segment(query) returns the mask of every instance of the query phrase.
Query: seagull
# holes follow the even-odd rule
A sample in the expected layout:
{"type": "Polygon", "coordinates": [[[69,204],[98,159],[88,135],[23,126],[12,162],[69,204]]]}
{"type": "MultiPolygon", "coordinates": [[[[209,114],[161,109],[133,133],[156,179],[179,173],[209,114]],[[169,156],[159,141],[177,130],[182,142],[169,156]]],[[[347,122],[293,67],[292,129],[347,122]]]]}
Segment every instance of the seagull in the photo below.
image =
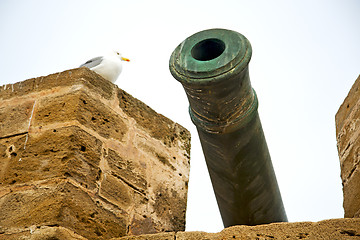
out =
{"type": "Polygon", "coordinates": [[[80,66],[81,67],[86,67],[93,71],[97,73],[107,80],[113,83],[116,81],[120,74],[122,70],[122,61],[126,61],[129,62],[130,60],[126,58],[122,57],[122,55],[118,52],[113,52],[113,53],[109,55],[96,57],[89,60],[80,66]]]}

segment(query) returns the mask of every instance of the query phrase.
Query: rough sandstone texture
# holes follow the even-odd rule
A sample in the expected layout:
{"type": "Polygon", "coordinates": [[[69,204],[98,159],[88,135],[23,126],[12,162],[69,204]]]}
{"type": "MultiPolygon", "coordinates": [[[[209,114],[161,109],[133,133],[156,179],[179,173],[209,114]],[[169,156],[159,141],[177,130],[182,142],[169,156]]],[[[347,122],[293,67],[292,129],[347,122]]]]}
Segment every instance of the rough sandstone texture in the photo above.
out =
{"type": "MultiPolygon", "coordinates": [[[[235,226],[227,228],[218,233],[194,232],[167,232],[134,236],[128,236],[117,238],[111,238],[111,240],[231,240],[235,239],[242,240],[262,240],[285,239],[293,239],[316,240],[320,239],[337,240],[345,240],[360,239],[360,218],[346,218],[344,219],[334,219],[317,222],[278,223],[254,226],[235,226]]],[[[59,226],[32,226],[29,230],[6,236],[0,235],[0,240],[17,240],[21,239],[34,240],[89,240],[71,231],[67,228],[59,226]]]]}
{"type": "Polygon", "coordinates": [[[340,107],[336,115],[336,125],[337,145],[341,168],[341,175],[344,199],[343,205],[345,213],[345,217],[360,217],[360,139],[360,75],[357,80],[356,80],[344,101],[340,107]]]}
{"type": "Polygon", "coordinates": [[[317,222],[278,223],[254,226],[235,226],[227,228],[218,233],[194,232],[161,233],[157,234],[137,236],[130,236],[113,239],[114,240],[231,240],[235,239],[242,240],[262,240],[285,239],[304,239],[308,240],[313,239],[327,239],[331,240],[335,239],[337,240],[342,239],[347,240],[356,239],[360,239],[360,218],[349,218],[347,219],[334,219],[317,222]]]}
{"type": "Polygon", "coordinates": [[[129,235],[147,234],[168,231],[181,231],[185,229],[185,217],[190,155],[190,133],[178,124],[157,113],[143,103],[86,68],[79,68],[0,87],[0,239],[107,239],[129,235]]]}

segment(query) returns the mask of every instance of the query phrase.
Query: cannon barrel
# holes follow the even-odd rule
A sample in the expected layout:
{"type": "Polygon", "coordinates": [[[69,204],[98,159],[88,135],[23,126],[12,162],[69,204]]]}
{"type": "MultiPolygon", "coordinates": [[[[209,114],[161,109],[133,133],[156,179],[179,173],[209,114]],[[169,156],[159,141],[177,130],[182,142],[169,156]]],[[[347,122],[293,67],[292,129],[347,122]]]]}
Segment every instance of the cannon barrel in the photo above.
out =
{"type": "Polygon", "coordinates": [[[230,30],[222,29],[209,29],[192,35],[179,44],[170,57],[170,70],[173,77],[181,83],[188,97],[190,117],[197,128],[209,173],[223,222],[225,227],[236,225],[255,225],[276,222],[286,222],[287,218],[266,142],[257,110],[258,104],[257,96],[250,83],[248,67],[252,52],[250,42],[241,34],[230,30]]]}

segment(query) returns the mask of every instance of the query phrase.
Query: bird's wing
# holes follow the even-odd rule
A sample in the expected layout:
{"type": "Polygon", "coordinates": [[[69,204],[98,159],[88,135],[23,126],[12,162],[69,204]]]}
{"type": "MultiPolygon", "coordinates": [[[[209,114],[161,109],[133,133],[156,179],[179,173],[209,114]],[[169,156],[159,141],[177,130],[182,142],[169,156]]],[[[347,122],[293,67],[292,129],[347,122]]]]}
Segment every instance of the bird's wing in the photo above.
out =
{"type": "Polygon", "coordinates": [[[103,60],[103,57],[96,57],[94,58],[93,58],[84,63],[85,64],[80,65],[80,67],[83,67],[92,68],[99,65],[103,60]]]}

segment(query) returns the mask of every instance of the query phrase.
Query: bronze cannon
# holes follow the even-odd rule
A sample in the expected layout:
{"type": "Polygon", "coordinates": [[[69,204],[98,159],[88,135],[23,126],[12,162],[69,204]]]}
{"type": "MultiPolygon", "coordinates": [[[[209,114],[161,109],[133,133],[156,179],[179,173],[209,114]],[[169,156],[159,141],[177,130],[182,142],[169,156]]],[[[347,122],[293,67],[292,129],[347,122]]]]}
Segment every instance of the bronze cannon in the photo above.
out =
{"type": "Polygon", "coordinates": [[[276,222],[286,222],[287,218],[258,113],[258,100],[250,82],[248,66],[252,53],[250,42],[241,34],[230,30],[220,29],[211,29],[199,32],[185,39],[173,52],[170,59],[170,69],[172,76],[182,84],[190,104],[189,109],[190,116],[197,129],[222,219],[225,227],[236,225],[255,225],[276,222]]]}

